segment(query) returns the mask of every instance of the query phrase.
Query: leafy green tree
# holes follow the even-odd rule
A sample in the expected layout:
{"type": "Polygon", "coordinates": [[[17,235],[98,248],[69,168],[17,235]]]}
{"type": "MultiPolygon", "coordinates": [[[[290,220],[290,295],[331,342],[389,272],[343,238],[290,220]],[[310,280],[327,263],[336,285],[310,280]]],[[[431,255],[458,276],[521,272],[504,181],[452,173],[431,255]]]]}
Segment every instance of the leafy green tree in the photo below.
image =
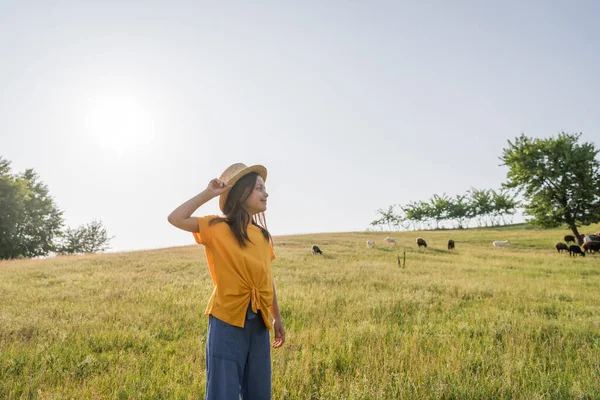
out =
{"type": "Polygon", "coordinates": [[[468,199],[468,195],[457,195],[450,203],[450,208],[448,214],[448,218],[457,222],[457,226],[459,229],[463,229],[466,222],[471,218],[472,214],[470,205],[468,199]]]}
{"type": "Polygon", "coordinates": [[[430,214],[432,220],[435,221],[436,229],[439,229],[440,222],[447,219],[450,211],[451,205],[451,200],[445,193],[440,196],[435,193],[430,200],[427,208],[430,214]]]}
{"type": "Polygon", "coordinates": [[[489,216],[492,212],[492,199],[490,190],[482,189],[483,190],[476,189],[472,189],[469,191],[470,201],[470,207],[473,213],[473,216],[478,219],[478,225],[481,226],[483,221],[487,227],[486,219],[484,218],[489,216]]]}
{"type": "Polygon", "coordinates": [[[75,229],[69,228],[65,230],[57,247],[57,253],[62,254],[89,253],[101,252],[109,249],[111,237],[109,237],[106,229],[103,225],[101,221],[93,221],[87,224],[82,225],[75,229]]]}
{"type": "Polygon", "coordinates": [[[500,158],[509,169],[504,187],[517,189],[526,200],[525,213],[533,217],[531,222],[541,227],[550,228],[566,224],[577,238],[579,238],[578,226],[600,222],[600,163],[596,157],[599,152],[592,143],[578,143],[582,134],[570,134],[562,132],[556,137],[540,139],[527,137],[523,134],[513,141],[509,141],[500,158]]]}
{"type": "Polygon", "coordinates": [[[386,226],[389,232],[394,229],[391,227],[398,228],[404,220],[401,215],[395,213],[394,207],[396,206],[392,205],[385,209],[379,209],[375,212],[378,214],[379,218],[371,222],[371,226],[381,227],[386,226]]]}
{"type": "Polygon", "coordinates": [[[434,219],[434,212],[433,208],[428,201],[419,201],[417,204],[418,214],[422,215],[422,220],[425,225],[425,229],[429,228],[431,223],[434,219]]]}
{"type": "Polygon", "coordinates": [[[60,234],[63,222],[62,213],[58,208],[49,193],[47,186],[41,182],[35,170],[29,169],[19,174],[13,174],[10,167],[10,162],[0,157],[0,259],[8,259],[20,257],[29,257],[44,256],[54,250],[53,239],[60,234]]]}
{"type": "Polygon", "coordinates": [[[12,172],[10,166],[10,162],[0,157],[0,259],[8,259],[18,257],[18,248],[17,243],[12,239],[16,237],[17,224],[20,216],[24,214],[24,207],[22,199],[25,197],[25,188],[22,182],[18,182],[12,172]]]}
{"type": "Polygon", "coordinates": [[[492,199],[492,213],[496,219],[498,217],[502,220],[502,224],[506,224],[506,215],[514,215],[518,206],[518,203],[515,199],[515,197],[510,195],[506,190],[502,190],[498,192],[492,189],[491,193],[492,199]]]}
{"type": "Polygon", "coordinates": [[[416,230],[425,219],[426,217],[424,211],[419,202],[411,202],[403,207],[401,207],[406,219],[412,224],[413,230],[416,230]]]}

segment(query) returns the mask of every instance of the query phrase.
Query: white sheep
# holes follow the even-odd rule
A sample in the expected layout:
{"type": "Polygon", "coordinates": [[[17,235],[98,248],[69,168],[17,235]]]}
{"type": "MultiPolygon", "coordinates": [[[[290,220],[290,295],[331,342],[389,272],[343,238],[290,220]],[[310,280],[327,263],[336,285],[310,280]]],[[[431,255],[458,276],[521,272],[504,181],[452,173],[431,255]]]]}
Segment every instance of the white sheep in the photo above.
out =
{"type": "Polygon", "coordinates": [[[388,246],[391,245],[397,245],[397,243],[395,239],[391,237],[386,237],[385,239],[386,243],[388,246]]]}
{"type": "Polygon", "coordinates": [[[367,241],[366,244],[367,248],[373,248],[375,245],[376,244],[372,241],[367,241]]]}
{"type": "Polygon", "coordinates": [[[600,236],[596,235],[592,235],[586,234],[585,236],[584,234],[583,242],[584,244],[590,242],[596,242],[600,241],[600,236]]]}
{"type": "Polygon", "coordinates": [[[494,248],[506,247],[506,246],[510,244],[509,240],[505,240],[507,241],[493,241],[492,244],[494,248]]]}

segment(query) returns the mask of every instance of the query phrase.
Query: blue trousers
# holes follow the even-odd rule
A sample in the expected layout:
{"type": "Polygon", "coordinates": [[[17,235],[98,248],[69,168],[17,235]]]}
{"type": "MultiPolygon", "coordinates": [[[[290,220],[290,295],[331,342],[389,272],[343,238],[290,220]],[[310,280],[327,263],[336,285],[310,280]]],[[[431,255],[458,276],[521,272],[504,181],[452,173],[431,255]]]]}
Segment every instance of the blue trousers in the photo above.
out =
{"type": "Polygon", "coordinates": [[[224,322],[211,315],[209,316],[208,335],[206,345],[206,400],[239,400],[240,396],[244,400],[269,400],[271,396],[271,365],[269,333],[260,314],[255,314],[249,309],[247,314],[244,328],[240,328],[224,322]]]}

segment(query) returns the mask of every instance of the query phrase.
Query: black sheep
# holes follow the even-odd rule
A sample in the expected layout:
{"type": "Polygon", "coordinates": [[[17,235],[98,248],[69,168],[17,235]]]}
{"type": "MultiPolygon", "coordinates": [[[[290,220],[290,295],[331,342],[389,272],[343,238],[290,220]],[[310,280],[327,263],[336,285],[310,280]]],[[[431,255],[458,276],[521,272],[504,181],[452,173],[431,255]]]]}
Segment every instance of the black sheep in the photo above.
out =
{"type": "Polygon", "coordinates": [[[313,245],[311,249],[312,249],[312,253],[313,255],[316,254],[321,254],[321,255],[323,254],[321,250],[317,245],[313,245]]]}
{"type": "Polygon", "coordinates": [[[557,242],[555,245],[556,250],[560,253],[563,251],[569,251],[569,247],[565,244],[561,242],[557,242]]]}
{"type": "Polygon", "coordinates": [[[570,247],[569,245],[569,252],[570,256],[575,256],[579,254],[580,255],[584,257],[585,257],[585,253],[583,252],[579,246],[575,245],[571,245],[570,247]]]}

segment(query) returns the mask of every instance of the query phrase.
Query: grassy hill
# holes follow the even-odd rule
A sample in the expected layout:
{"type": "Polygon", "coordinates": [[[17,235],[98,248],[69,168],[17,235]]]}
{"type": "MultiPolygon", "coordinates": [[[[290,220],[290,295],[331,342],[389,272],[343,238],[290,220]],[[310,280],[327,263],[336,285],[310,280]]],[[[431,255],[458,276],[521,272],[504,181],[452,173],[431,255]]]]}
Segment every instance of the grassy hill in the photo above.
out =
{"type": "MultiPolygon", "coordinates": [[[[275,237],[276,260],[272,267],[288,338],[284,347],[273,352],[273,399],[560,398],[600,398],[600,255],[577,258],[557,254],[552,245],[569,231],[527,229],[519,226],[455,231],[348,233],[275,237]],[[415,242],[417,235],[426,238],[430,248],[418,251],[415,242]],[[491,241],[509,239],[509,248],[492,249],[491,241]],[[397,239],[398,246],[388,248],[382,243],[389,234],[397,239]],[[322,248],[324,256],[313,256],[309,249],[314,242],[322,248]],[[456,240],[456,251],[450,254],[445,249],[448,238],[456,240]],[[406,251],[406,268],[399,268],[396,259],[406,251]],[[377,248],[366,249],[365,240],[375,240],[377,248]]],[[[0,262],[0,398],[81,399],[201,399],[204,393],[204,351],[207,321],[203,314],[212,286],[201,245],[152,251],[0,262]]],[[[600,232],[600,226],[592,226],[583,231],[600,232]]]]}

